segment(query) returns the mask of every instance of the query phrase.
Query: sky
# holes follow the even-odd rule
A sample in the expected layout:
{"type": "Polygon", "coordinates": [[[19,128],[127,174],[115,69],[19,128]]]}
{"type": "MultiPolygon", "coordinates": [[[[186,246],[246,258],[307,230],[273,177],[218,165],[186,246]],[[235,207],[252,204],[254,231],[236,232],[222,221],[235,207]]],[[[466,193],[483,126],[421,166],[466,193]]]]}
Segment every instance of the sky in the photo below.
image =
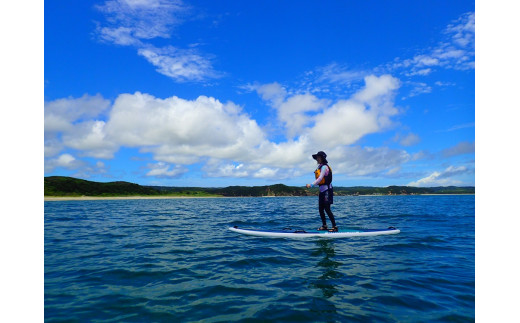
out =
{"type": "Polygon", "coordinates": [[[323,150],[334,173],[334,186],[475,186],[475,1],[219,1],[112,0],[76,2],[74,6],[53,0],[44,2],[44,176],[69,176],[95,181],[125,181],[147,185],[220,187],[235,185],[251,186],[277,184],[302,186],[313,181],[316,164],[311,155],[323,150]]]}

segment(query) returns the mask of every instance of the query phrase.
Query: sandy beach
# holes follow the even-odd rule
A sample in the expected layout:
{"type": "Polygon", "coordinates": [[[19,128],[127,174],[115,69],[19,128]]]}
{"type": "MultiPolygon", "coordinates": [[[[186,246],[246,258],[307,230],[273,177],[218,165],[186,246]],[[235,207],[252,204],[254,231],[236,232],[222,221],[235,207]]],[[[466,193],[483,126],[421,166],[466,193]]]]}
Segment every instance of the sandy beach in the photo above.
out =
{"type": "Polygon", "coordinates": [[[103,197],[90,196],[70,197],[64,197],[44,196],[44,201],[72,201],[79,200],[77,201],[96,200],[127,200],[150,199],[186,199],[207,198],[222,198],[219,196],[195,197],[196,196],[137,196],[103,197]]]}
{"type": "MultiPolygon", "coordinates": [[[[100,197],[92,196],[70,197],[64,197],[44,196],[44,201],[69,201],[104,200],[128,200],[151,199],[189,199],[212,198],[236,198],[238,197],[211,196],[130,196],[100,197]]],[[[438,196],[461,195],[476,195],[474,194],[416,194],[412,196],[438,196]]],[[[356,197],[363,197],[386,196],[404,196],[402,195],[359,195],[356,197]]],[[[264,197],[285,197],[283,196],[261,196],[264,197]]]]}

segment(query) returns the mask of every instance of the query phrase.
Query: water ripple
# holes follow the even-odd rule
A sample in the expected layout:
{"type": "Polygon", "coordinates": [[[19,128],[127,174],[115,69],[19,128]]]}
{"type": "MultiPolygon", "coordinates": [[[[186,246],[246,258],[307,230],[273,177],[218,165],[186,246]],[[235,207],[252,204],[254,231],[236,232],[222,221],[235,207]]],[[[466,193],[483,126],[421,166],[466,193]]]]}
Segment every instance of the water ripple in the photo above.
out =
{"type": "Polygon", "coordinates": [[[399,227],[402,231],[400,235],[331,240],[305,240],[275,239],[241,236],[228,230],[227,226],[258,227],[277,230],[286,227],[314,228],[320,225],[316,198],[255,198],[233,199],[74,201],[45,203],[45,321],[160,322],[229,322],[236,321],[259,322],[273,321],[296,322],[357,322],[474,321],[475,292],[474,263],[474,196],[396,196],[390,197],[337,197],[333,208],[340,226],[359,228],[399,227]]]}

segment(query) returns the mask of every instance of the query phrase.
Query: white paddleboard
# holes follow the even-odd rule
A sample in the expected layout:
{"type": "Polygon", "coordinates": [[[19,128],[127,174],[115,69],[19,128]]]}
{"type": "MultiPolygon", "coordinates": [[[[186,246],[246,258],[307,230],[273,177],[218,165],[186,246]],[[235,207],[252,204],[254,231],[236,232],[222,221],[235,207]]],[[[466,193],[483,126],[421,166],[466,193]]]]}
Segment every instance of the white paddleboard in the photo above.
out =
{"type": "Polygon", "coordinates": [[[276,231],[266,230],[243,229],[236,226],[234,227],[228,227],[231,231],[247,235],[278,238],[310,238],[314,237],[329,238],[340,238],[362,236],[371,236],[397,234],[401,232],[399,229],[392,227],[385,229],[366,229],[362,230],[354,229],[341,229],[337,232],[322,231],[314,230],[291,230],[293,229],[276,231]]]}

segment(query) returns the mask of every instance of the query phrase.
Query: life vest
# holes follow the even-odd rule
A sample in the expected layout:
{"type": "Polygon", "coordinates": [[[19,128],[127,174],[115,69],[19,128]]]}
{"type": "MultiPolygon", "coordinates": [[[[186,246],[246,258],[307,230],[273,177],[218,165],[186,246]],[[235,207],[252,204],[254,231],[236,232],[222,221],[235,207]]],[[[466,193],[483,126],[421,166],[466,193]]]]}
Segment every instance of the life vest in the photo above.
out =
{"type": "Polygon", "coordinates": [[[329,170],[328,175],[325,175],[318,185],[330,185],[332,181],[332,171],[329,165],[325,164],[327,165],[321,165],[314,171],[316,180],[319,177],[321,173],[321,167],[323,166],[327,166],[329,170]]]}

